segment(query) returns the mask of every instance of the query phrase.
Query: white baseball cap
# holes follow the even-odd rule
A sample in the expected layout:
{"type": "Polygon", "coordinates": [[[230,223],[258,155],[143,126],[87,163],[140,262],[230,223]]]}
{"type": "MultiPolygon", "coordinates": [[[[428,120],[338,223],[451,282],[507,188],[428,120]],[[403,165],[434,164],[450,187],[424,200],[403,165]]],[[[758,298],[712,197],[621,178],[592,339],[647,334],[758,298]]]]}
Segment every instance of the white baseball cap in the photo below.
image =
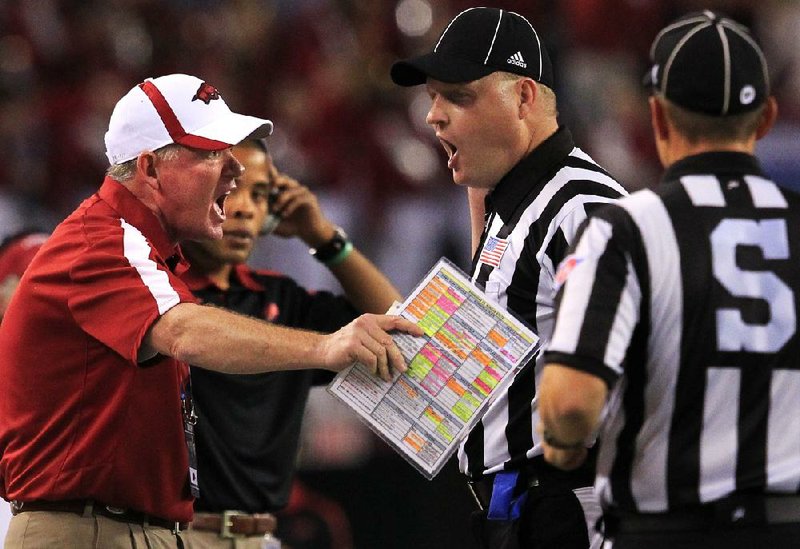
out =
{"type": "Polygon", "coordinates": [[[106,155],[112,166],[135,158],[143,151],[152,151],[172,143],[205,150],[221,150],[237,144],[247,137],[262,138],[272,134],[273,124],[268,120],[232,112],[215,87],[196,77],[183,74],[173,74],[155,78],[149,78],[133,88],[117,102],[111,116],[108,130],[105,135],[106,155]]]}

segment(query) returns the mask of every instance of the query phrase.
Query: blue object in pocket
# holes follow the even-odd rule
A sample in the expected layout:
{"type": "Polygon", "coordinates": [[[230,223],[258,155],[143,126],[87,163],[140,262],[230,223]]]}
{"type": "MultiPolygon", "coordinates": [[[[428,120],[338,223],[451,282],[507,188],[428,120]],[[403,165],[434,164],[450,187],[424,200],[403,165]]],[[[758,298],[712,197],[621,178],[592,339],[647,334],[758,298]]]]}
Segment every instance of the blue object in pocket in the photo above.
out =
{"type": "Polygon", "coordinates": [[[490,520],[514,520],[520,517],[522,507],[527,499],[527,491],[523,491],[520,495],[514,497],[514,493],[519,475],[519,471],[506,471],[495,474],[494,478],[491,499],[487,517],[490,520]]]}

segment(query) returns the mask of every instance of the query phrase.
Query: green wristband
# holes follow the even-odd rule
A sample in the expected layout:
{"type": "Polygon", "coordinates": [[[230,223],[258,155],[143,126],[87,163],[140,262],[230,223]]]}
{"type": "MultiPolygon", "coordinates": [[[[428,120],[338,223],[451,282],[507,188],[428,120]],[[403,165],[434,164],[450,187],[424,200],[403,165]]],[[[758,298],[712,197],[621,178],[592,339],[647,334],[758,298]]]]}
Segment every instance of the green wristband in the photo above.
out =
{"type": "Polygon", "coordinates": [[[351,243],[348,239],[345,243],[342,249],[334,256],[328,260],[322,262],[327,266],[330,267],[338,265],[342,263],[350,254],[353,250],[352,241],[351,243]]]}

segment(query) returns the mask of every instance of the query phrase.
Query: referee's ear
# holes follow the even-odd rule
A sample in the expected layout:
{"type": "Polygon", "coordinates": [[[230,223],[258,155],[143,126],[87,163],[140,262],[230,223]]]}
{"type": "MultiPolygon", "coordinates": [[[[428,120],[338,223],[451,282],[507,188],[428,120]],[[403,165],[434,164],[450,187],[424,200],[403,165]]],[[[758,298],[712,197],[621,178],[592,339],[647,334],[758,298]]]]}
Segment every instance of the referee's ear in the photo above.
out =
{"type": "Polygon", "coordinates": [[[663,102],[655,96],[650,96],[648,100],[650,109],[651,119],[651,123],[653,130],[655,146],[659,159],[663,166],[667,166],[671,164],[673,160],[670,145],[671,132],[675,132],[669,124],[663,102]]]}
{"type": "Polygon", "coordinates": [[[538,97],[538,88],[535,82],[529,78],[523,78],[520,82],[519,107],[519,115],[521,120],[526,119],[533,111],[535,105],[538,97]]]}
{"type": "Polygon", "coordinates": [[[653,129],[655,138],[657,142],[667,140],[669,137],[669,127],[664,107],[662,103],[655,96],[651,95],[648,99],[651,117],[651,122],[653,129]]]}
{"type": "Polygon", "coordinates": [[[756,140],[758,140],[765,136],[772,128],[778,116],[778,107],[777,102],[774,96],[768,97],[764,108],[762,112],[756,132],[756,140]]]}

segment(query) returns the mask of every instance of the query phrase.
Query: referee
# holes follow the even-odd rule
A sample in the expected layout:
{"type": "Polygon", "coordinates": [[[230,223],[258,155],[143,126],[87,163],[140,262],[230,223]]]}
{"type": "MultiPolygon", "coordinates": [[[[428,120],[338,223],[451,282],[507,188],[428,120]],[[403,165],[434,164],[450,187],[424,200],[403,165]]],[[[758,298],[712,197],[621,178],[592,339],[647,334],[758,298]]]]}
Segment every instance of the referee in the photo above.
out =
{"type": "Polygon", "coordinates": [[[753,154],[756,140],[767,134],[777,115],[776,101],[770,95],[764,55],[746,28],[718,14],[706,11],[684,16],[658,33],[651,50],[652,67],[645,79],[651,88],[650,111],[658,152],[667,170],[657,191],[642,190],[592,217],[560,274],[566,280],[558,299],[556,326],[546,356],[540,405],[547,461],[567,470],[578,465],[585,454],[583,442],[593,435],[606,402],[595,487],[604,508],[608,533],[615,549],[798,547],[800,543],[800,366],[797,327],[800,290],[800,195],[768,180],[753,154]]]}
{"type": "MultiPolygon", "coordinates": [[[[522,15],[494,8],[471,8],[457,15],[444,30],[432,53],[397,63],[392,67],[393,82],[405,86],[425,84],[432,101],[427,120],[448,154],[454,183],[468,187],[471,195],[487,195],[485,204],[471,204],[473,229],[482,228],[479,246],[473,258],[471,278],[494,299],[527,321],[544,342],[551,332],[556,265],[562,260],[579,226],[593,208],[625,195],[625,190],[573,142],[569,130],[558,123],[552,66],[536,31],[522,15]]],[[[510,387],[499,396],[459,450],[460,469],[469,477],[481,510],[473,516],[473,527],[483,548],[587,549],[600,509],[591,487],[594,472],[589,464],[580,471],[565,473],[545,464],[540,440],[536,434],[536,382],[540,361],[532,361],[519,371],[510,387]]]]}

